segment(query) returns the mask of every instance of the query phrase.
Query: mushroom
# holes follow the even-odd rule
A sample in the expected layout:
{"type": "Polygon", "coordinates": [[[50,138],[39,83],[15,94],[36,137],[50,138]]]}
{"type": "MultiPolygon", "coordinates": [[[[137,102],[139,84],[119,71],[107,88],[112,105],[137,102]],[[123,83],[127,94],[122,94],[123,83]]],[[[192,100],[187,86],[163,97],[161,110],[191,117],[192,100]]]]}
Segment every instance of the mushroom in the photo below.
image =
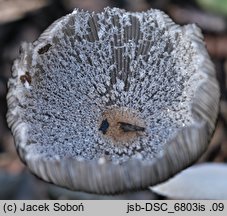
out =
{"type": "Polygon", "coordinates": [[[163,183],[156,185],[150,189],[158,194],[166,196],[173,199],[219,199],[219,200],[223,199],[227,199],[227,186],[226,182],[227,176],[227,165],[220,163],[206,163],[202,164],[195,165],[186,169],[167,181],[163,183]]]}
{"type": "Polygon", "coordinates": [[[215,69],[204,46],[203,37],[199,28],[194,25],[178,26],[164,13],[158,10],[152,9],[146,12],[129,12],[116,8],[105,8],[103,12],[97,13],[76,10],[53,23],[34,43],[23,43],[20,56],[14,63],[12,77],[8,83],[9,90],[7,95],[8,107],[7,120],[13,134],[18,153],[23,161],[33,173],[48,182],[74,190],[106,194],[146,188],[166,180],[191,164],[205,151],[214,130],[218,111],[219,97],[219,87],[215,75],[215,69]]]}

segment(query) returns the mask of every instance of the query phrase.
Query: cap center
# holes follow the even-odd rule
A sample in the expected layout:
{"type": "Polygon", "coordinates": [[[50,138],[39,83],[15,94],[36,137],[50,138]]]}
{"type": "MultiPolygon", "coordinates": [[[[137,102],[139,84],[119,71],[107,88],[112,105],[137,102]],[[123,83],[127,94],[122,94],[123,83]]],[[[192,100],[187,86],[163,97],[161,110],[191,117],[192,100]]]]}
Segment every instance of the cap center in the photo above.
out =
{"type": "Polygon", "coordinates": [[[128,109],[118,109],[114,108],[116,109],[111,109],[103,113],[102,120],[100,124],[99,125],[99,131],[105,136],[111,139],[118,144],[125,144],[130,141],[138,137],[139,136],[145,135],[145,130],[146,130],[144,121],[139,116],[137,113],[133,112],[128,109]]]}

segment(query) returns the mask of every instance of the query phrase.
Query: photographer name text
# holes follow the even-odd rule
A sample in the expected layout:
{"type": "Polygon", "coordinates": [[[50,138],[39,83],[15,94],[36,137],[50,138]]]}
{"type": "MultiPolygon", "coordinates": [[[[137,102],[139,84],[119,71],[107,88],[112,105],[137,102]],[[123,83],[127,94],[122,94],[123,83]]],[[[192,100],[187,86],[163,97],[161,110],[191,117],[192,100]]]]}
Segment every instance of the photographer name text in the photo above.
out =
{"type": "Polygon", "coordinates": [[[50,212],[54,211],[55,212],[84,212],[85,210],[84,203],[72,204],[67,203],[61,204],[57,202],[50,204],[45,203],[39,204],[28,204],[25,202],[24,202],[20,204],[12,203],[8,204],[6,203],[4,204],[3,209],[5,213],[10,212],[14,213],[19,212],[50,212]]]}

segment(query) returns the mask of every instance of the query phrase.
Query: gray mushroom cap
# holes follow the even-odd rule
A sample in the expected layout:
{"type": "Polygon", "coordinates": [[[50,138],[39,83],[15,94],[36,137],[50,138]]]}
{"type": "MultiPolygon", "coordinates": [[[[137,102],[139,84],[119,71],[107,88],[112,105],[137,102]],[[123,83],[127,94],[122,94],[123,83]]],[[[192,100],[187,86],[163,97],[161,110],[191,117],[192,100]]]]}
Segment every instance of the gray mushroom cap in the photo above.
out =
{"type": "Polygon", "coordinates": [[[167,15],[160,11],[152,9],[146,12],[134,13],[115,8],[106,8],[102,13],[93,13],[76,10],[55,22],[33,43],[23,43],[20,56],[14,63],[12,76],[8,84],[9,89],[7,97],[8,105],[7,120],[15,139],[15,144],[21,158],[27,165],[32,172],[44,180],[74,190],[79,190],[98,193],[113,193],[143,188],[162,182],[193,163],[206,149],[214,129],[218,111],[219,95],[219,89],[214,68],[206,51],[200,29],[194,25],[178,26],[167,15]]]}

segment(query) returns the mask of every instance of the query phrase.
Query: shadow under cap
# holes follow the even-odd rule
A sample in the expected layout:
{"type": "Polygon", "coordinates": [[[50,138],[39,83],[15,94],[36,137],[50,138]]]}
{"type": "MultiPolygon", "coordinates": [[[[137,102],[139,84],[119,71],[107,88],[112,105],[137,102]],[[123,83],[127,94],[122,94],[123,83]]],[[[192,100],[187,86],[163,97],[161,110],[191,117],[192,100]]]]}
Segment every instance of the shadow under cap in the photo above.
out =
{"type": "Polygon", "coordinates": [[[178,26],[167,15],[160,11],[152,9],[146,12],[134,13],[115,8],[106,8],[102,13],[91,13],[77,10],[53,23],[34,43],[23,43],[20,56],[14,63],[12,77],[8,83],[9,91],[7,96],[8,106],[7,120],[15,139],[15,144],[21,159],[25,162],[32,172],[44,180],[74,190],[101,193],[116,193],[144,188],[161,182],[169,178],[193,163],[206,149],[214,129],[218,111],[219,98],[220,94],[214,68],[206,51],[200,29],[194,25],[178,26]]]}

